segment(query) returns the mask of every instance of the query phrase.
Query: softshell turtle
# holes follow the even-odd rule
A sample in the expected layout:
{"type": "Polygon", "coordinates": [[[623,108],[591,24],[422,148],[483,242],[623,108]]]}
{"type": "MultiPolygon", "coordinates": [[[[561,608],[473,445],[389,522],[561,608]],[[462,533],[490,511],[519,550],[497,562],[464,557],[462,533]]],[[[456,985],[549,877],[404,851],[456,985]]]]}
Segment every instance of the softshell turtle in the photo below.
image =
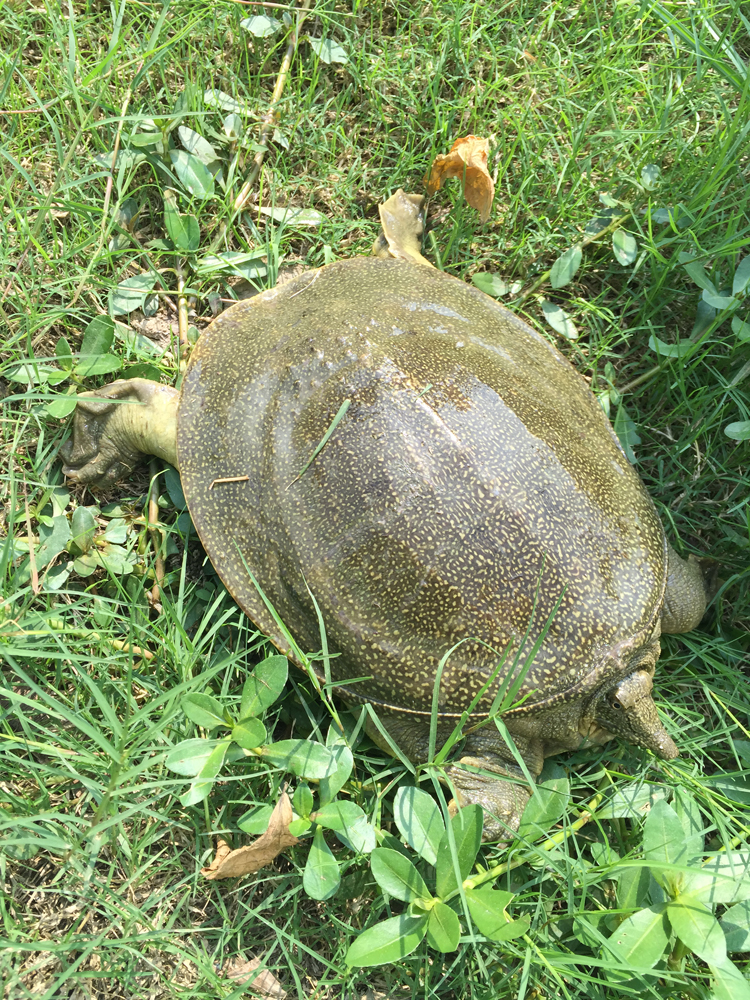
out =
{"type": "Polygon", "coordinates": [[[79,399],[71,440],[64,445],[65,474],[83,483],[108,484],[128,472],[144,453],[157,454],[178,467],[192,519],[212,563],[236,601],[282,652],[293,655],[269,604],[303,650],[320,649],[319,607],[326,629],[333,680],[344,700],[372,703],[392,739],[414,761],[426,760],[436,677],[439,748],[467,712],[463,757],[447,770],[458,804],[482,804],[486,839],[516,828],[529,794],[523,771],[535,778],[550,754],[619,736],[668,760],[678,753],[650,697],[661,632],[690,631],[705,613],[706,592],[698,560],[682,561],[671,548],[652,503],[586,382],[548,341],[486,294],[428,265],[418,250],[421,199],[398,192],[381,210],[385,235],[373,256],[333,262],[227,309],[204,331],[192,354],[180,391],[140,379],[121,381],[79,399]],[[493,723],[481,725],[500,706],[515,752],[493,723]]]}

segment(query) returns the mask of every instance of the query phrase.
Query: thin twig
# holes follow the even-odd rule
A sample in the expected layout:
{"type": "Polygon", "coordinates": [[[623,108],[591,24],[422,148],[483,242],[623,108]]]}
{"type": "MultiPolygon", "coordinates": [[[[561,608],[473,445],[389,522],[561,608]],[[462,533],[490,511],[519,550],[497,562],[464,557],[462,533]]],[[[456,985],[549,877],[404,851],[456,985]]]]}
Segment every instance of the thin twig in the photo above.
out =
{"type": "Polygon", "coordinates": [[[250,171],[242,188],[234,202],[234,210],[239,211],[244,208],[261,170],[263,163],[266,149],[278,120],[278,112],[277,107],[281,98],[298,42],[300,30],[311,0],[304,0],[297,14],[296,24],[292,30],[287,49],[275,85],[268,111],[264,117],[258,144],[264,148],[255,154],[250,171]]]}
{"type": "Polygon", "coordinates": [[[164,562],[161,551],[161,533],[158,526],[159,517],[158,500],[159,496],[158,479],[158,465],[156,459],[151,459],[149,466],[151,481],[148,505],[148,527],[155,553],[155,582],[150,594],[150,602],[154,608],[159,604],[160,592],[164,580],[165,572],[164,562]]]}
{"type": "MultiPolygon", "coordinates": [[[[38,570],[36,565],[34,548],[31,525],[31,520],[27,496],[24,496],[25,516],[27,531],[29,562],[30,579],[32,591],[36,596],[40,591],[40,587],[38,575],[38,570]]],[[[24,490],[26,488],[24,483],[24,490]]]]}

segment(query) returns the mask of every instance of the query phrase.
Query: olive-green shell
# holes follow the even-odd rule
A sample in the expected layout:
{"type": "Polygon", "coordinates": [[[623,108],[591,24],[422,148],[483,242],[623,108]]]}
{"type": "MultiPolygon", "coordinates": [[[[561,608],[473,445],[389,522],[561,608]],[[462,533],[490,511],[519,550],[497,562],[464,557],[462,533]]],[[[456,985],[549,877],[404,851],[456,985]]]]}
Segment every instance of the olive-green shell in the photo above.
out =
{"type": "Polygon", "coordinates": [[[353,696],[416,713],[430,712],[437,666],[451,649],[442,674],[439,704],[442,715],[463,712],[507,650],[505,663],[475,711],[486,712],[503,678],[515,662],[517,671],[552,617],[520,692],[530,694],[526,706],[582,697],[623,666],[611,650],[639,644],[652,632],[664,597],[665,538],[657,513],[584,380],[543,337],[483,293],[439,271],[395,260],[360,258],[331,264],[229,309],[203,333],[185,376],[179,413],[178,456],[188,507],[212,563],[247,615],[285,651],[290,648],[254,582],[304,651],[314,653],[323,646],[312,591],[325,623],[333,679],[370,678],[344,687],[353,696]],[[313,461],[301,473],[347,399],[350,405],[313,461]]]}

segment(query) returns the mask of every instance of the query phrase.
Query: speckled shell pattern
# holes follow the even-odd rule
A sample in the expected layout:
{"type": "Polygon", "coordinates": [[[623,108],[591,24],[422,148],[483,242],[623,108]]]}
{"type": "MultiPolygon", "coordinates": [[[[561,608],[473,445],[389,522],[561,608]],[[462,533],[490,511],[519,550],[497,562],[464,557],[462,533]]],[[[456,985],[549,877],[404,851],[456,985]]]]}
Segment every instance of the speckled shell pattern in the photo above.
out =
{"type": "Polygon", "coordinates": [[[438,270],[395,260],[358,258],[330,264],[228,309],[204,331],[185,375],[179,412],[178,457],[188,507],[210,559],[236,601],[284,653],[290,648],[267,604],[271,605],[303,651],[314,653],[323,647],[313,595],[324,620],[333,678],[347,697],[422,716],[430,713],[437,667],[443,662],[439,698],[440,715],[461,715],[495,671],[495,676],[472,713],[486,714],[507,675],[522,673],[523,714],[590,695],[626,669],[627,661],[657,632],[666,576],[665,539],[656,511],[585,381],[545,338],[485,294],[438,270]],[[347,399],[349,407],[312,463],[311,457],[347,399]]]}

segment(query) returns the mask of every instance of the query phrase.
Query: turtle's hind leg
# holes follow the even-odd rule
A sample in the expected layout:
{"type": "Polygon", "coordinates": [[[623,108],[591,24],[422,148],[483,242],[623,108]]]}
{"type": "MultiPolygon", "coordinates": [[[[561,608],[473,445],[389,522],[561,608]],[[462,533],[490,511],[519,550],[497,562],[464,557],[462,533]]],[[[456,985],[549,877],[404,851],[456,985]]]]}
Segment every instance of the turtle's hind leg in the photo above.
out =
{"type": "Polygon", "coordinates": [[[64,475],[81,483],[105,487],[126,476],[145,454],[157,455],[177,467],[176,444],[177,413],[179,393],[176,389],[148,380],[138,378],[117,381],[99,390],[80,396],[74,416],[72,436],[61,448],[64,475]]]}

